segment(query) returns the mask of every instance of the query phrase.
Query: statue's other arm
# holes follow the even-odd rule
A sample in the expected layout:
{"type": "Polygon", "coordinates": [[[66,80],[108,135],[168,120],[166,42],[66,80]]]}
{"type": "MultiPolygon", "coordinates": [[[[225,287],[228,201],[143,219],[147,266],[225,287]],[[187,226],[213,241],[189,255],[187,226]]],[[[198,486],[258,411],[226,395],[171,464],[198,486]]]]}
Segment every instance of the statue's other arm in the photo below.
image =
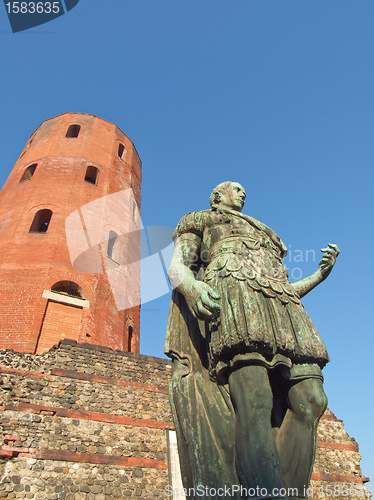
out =
{"type": "Polygon", "coordinates": [[[189,307],[198,318],[208,320],[219,315],[220,307],[214,300],[221,298],[210,286],[203,282],[195,279],[195,275],[191,269],[194,263],[198,260],[201,242],[199,237],[193,233],[189,233],[177,238],[175,242],[175,246],[168,273],[169,280],[173,288],[179,292],[184,296],[189,307]]]}
{"type": "Polygon", "coordinates": [[[330,273],[336,261],[337,256],[339,255],[340,251],[337,245],[329,243],[327,248],[321,250],[324,254],[319,264],[318,270],[310,276],[294,283],[291,284],[300,297],[302,297],[308,293],[320,283],[325,280],[330,273]]]}

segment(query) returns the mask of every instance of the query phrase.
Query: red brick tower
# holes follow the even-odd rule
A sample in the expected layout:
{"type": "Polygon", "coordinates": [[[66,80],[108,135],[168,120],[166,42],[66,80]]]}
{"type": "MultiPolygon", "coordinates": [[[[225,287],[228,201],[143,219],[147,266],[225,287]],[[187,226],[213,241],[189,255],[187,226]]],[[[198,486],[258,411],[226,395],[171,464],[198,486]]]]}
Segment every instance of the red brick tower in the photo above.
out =
{"type": "Polygon", "coordinates": [[[66,113],[42,123],[30,138],[0,193],[0,348],[24,352],[44,352],[64,338],[101,345],[125,351],[139,352],[140,225],[139,207],[140,203],[141,163],[134,146],[118,127],[93,115],[66,113]]]}

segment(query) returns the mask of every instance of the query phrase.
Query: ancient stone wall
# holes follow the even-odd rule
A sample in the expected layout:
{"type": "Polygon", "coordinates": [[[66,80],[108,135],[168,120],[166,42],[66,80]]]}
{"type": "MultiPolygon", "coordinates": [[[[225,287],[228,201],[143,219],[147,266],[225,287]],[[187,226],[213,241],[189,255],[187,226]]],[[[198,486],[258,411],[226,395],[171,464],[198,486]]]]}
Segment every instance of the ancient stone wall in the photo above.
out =
{"type": "MultiPolygon", "coordinates": [[[[113,350],[103,347],[64,340],[59,346],[41,355],[0,351],[1,378],[0,383],[1,410],[0,449],[0,498],[64,500],[102,500],[135,498],[148,499],[167,498],[165,487],[169,484],[167,442],[167,430],[173,428],[167,390],[172,364],[167,360],[113,350]]],[[[345,433],[342,421],[328,411],[324,416],[319,427],[317,457],[312,481],[313,493],[309,498],[352,498],[344,494],[343,485],[358,492],[364,480],[359,465],[360,458],[357,443],[345,433]],[[325,494],[328,484],[332,487],[332,495],[325,494]],[[341,496],[334,494],[334,488],[340,487],[341,496]]],[[[358,498],[370,498],[367,492],[358,498]]]]}
{"type": "Polygon", "coordinates": [[[363,476],[360,466],[361,457],[359,453],[359,447],[355,439],[349,436],[345,430],[343,421],[338,419],[331,411],[327,410],[322,418],[318,429],[316,458],[311,483],[311,498],[318,499],[325,499],[329,497],[342,499],[345,498],[353,499],[354,498],[369,499],[371,496],[367,490],[363,487],[363,483],[369,480],[363,476]]]}
{"type": "Polygon", "coordinates": [[[35,355],[5,351],[0,352],[2,413],[1,417],[3,446],[0,453],[3,457],[0,487],[0,498],[70,499],[147,498],[164,497],[164,489],[168,481],[166,439],[166,429],[173,428],[169,404],[167,387],[170,371],[170,363],[164,360],[87,344],[64,341],[59,347],[41,355],[35,355]]]}

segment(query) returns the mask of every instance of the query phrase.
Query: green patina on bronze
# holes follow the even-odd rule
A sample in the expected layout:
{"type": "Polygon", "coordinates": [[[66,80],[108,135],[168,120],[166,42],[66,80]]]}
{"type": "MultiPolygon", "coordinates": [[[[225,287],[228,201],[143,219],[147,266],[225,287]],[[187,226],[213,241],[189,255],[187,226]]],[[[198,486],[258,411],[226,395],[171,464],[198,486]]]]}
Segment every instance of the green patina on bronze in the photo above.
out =
{"type": "Polygon", "coordinates": [[[328,244],[316,273],[291,285],[282,260],[287,252],[285,245],[274,231],[259,221],[241,213],[245,197],[245,190],[239,183],[225,182],[215,187],[210,198],[211,210],[190,213],[181,219],[174,233],[175,248],[169,272],[169,279],[174,289],[169,314],[165,351],[173,360],[173,374],[170,386],[170,397],[177,434],[183,484],[188,489],[202,485],[206,492],[217,492],[216,496],[206,493],[197,497],[206,500],[223,498],[220,489],[240,485],[248,491],[247,497],[237,493],[228,498],[305,498],[305,491],[309,483],[314,461],[317,424],[326,407],[327,400],[322,387],[323,379],[321,370],[329,359],[324,343],[299,300],[329,275],[339,253],[337,245],[328,244]],[[282,488],[295,489],[286,496],[272,493],[282,488]]]}

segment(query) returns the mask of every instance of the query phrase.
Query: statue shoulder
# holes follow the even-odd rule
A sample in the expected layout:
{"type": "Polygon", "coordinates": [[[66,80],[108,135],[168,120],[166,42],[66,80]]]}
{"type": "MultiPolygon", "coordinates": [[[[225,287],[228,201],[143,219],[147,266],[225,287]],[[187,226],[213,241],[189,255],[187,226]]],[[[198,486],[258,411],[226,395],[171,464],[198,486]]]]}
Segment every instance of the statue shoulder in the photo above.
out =
{"type": "Polygon", "coordinates": [[[202,237],[203,232],[210,214],[211,210],[203,210],[205,211],[187,213],[179,222],[175,230],[173,235],[173,239],[184,234],[188,233],[192,233],[202,237]]]}

